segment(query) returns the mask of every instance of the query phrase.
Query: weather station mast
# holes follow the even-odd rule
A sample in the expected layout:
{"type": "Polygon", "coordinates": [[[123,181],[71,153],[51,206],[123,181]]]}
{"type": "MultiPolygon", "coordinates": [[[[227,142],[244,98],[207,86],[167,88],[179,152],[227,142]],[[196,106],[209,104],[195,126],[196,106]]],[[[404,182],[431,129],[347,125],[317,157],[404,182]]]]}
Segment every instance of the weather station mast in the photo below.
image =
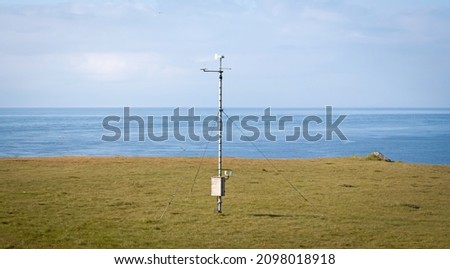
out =
{"type": "Polygon", "coordinates": [[[223,166],[223,109],[222,88],[223,74],[224,70],[232,70],[229,68],[223,68],[222,63],[224,57],[223,55],[215,54],[215,60],[219,60],[219,70],[211,70],[204,68],[200,70],[207,72],[213,72],[219,74],[218,110],[218,169],[218,175],[211,177],[211,196],[217,197],[217,207],[216,212],[220,214],[222,211],[223,196],[225,196],[225,183],[228,178],[232,175],[232,171],[228,169],[224,170],[222,164],[223,166]]]}

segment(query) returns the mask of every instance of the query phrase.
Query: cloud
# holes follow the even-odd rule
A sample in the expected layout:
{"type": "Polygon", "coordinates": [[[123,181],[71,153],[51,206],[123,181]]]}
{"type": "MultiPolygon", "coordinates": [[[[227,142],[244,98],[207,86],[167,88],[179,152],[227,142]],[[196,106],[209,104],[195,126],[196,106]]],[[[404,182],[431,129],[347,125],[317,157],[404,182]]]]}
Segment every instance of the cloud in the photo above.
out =
{"type": "Polygon", "coordinates": [[[321,22],[332,23],[341,23],[347,20],[345,16],[336,11],[334,11],[312,7],[306,6],[300,13],[301,18],[308,20],[312,20],[321,22]]]}
{"type": "Polygon", "coordinates": [[[449,42],[450,32],[450,9],[445,9],[439,10],[432,9],[428,10],[423,10],[412,12],[402,13],[395,17],[395,25],[408,39],[408,41],[414,41],[422,43],[425,42],[435,42],[440,41],[449,42]]]}
{"type": "MultiPolygon", "coordinates": [[[[213,83],[214,77],[202,75],[198,68],[217,66],[212,57],[216,52],[226,55],[225,65],[234,68],[227,76],[227,86],[243,89],[248,93],[269,93],[253,98],[242,98],[242,105],[271,103],[297,105],[296,100],[302,100],[301,91],[311,93],[310,99],[321,103],[321,92],[353,93],[362,88],[372,87],[374,78],[378,78],[378,87],[387,92],[399,91],[398,97],[393,96],[393,102],[401,102],[401,88],[415,87],[419,93],[419,85],[426,85],[429,80],[435,81],[442,93],[448,80],[444,70],[449,69],[450,10],[424,3],[412,4],[373,1],[369,3],[351,0],[321,1],[243,0],[185,1],[73,1],[50,4],[31,0],[29,5],[17,5],[11,0],[11,5],[0,5],[0,84],[0,88],[20,89],[26,94],[29,89],[39,90],[54,87],[69,93],[76,88],[103,89],[127,87],[146,92],[150,83],[155,94],[169,94],[173,103],[193,102],[203,104],[203,95],[198,92],[199,85],[213,83]],[[291,94],[289,101],[278,93],[279,99],[266,97],[274,90],[291,94]]],[[[384,100],[365,100],[371,103],[384,100]]]]}
{"type": "Polygon", "coordinates": [[[258,5],[256,1],[254,0],[234,0],[234,3],[238,6],[248,10],[254,10],[256,9],[258,5]]]}
{"type": "Polygon", "coordinates": [[[155,15],[159,13],[155,7],[157,5],[155,1],[146,2],[140,1],[108,1],[104,2],[70,2],[62,5],[65,11],[71,14],[79,16],[97,16],[113,18],[122,18],[126,16],[131,13],[142,13],[148,15],[155,15]]]}
{"type": "Polygon", "coordinates": [[[150,77],[164,74],[167,69],[161,62],[161,57],[148,53],[83,53],[70,56],[70,61],[75,70],[84,74],[91,78],[98,80],[113,81],[127,80],[138,77],[150,77]]]}
{"type": "Polygon", "coordinates": [[[142,32],[147,26],[147,31],[153,28],[151,24],[158,16],[158,12],[151,4],[140,1],[110,1],[80,2],[76,1],[50,5],[33,5],[0,7],[0,32],[0,36],[4,37],[0,43],[0,53],[59,53],[102,50],[107,51],[128,50],[136,45],[132,43],[138,38],[142,38],[142,32]]]}

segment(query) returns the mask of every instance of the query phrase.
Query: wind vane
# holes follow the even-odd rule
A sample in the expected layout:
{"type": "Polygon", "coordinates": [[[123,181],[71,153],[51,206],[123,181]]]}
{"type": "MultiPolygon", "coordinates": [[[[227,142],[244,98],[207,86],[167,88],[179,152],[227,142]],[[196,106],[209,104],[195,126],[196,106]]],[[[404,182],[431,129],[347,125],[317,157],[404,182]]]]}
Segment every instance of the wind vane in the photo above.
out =
{"type": "Polygon", "coordinates": [[[222,213],[222,197],[225,196],[225,182],[232,174],[232,170],[223,170],[222,165],[223,151],[222,153],[223,140],[223,122],[222,117],[223,117],[222,94],[222,90],[223,70],[230,70],[230,68],[222,68],[222,62],[224,57],[223,55],[215,54],[215,60],[219,60],[219,70],[211,70],[204,68],[200,70],[207,72],[212,72],[219,73],[219,82],[218,105],[218,137],[219,135],[218,144],[218,176],[211,177],[211,196],[217,197],[217,213],[222,213]]]}

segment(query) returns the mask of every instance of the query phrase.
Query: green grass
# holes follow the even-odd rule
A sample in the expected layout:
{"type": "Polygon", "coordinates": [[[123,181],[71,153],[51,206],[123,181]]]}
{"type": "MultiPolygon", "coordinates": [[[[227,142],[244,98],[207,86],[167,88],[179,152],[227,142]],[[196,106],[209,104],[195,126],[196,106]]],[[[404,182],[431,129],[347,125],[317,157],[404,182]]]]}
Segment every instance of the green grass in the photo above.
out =
{"type": "Polygon", "coordinates": [[[194,158],[139,158],[65,157],[61,158],[36,158],[0,159],[0,248],[450,248],[450,166],[439,166],[371,161],[364,157],[293,160],[279,160],[225,159],[225,167],[233,169],[234,175],[227,183],[227,192],[224,198],[224,215],[215,214],[215,198],[210,196],[210,177],[216,174],[216,159],[205,159],[192,192],[191,187],[201,159],[194,158]],[[307,198],[307,203],[290,185],[286,179],[307,198]]]}

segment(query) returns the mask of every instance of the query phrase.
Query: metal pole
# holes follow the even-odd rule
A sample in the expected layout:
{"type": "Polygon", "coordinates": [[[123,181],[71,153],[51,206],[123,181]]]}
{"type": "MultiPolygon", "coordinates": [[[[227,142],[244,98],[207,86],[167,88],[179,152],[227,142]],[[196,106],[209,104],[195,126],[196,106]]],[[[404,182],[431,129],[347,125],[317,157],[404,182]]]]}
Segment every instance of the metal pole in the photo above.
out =
{"type": "MultiPolygon", "coordinates": [[[[219,101],[218,99],[219,105],[219,110],[218,123],[219,131],[218,152],[218,176],[222,178],[222,149],[223,127],[223,123],[222,116],[223,112],[222,101],[222,81],[223,77],[222,62],[222,57],[220,58],[219,75],[219,101]]],[[[217,211],[218,213],[222,213],[222,197],[218,195],[217,200],[217,211]]]]}
{"type": "MultiPolygon", "coordinates": [[[[215,72],[219,73],[219,83],[218,116],[218,134],[219,138],[218,145],[218,177],[222,180],[223,174],[222,161],[223,129],[223,118],[222,95],[222,90],[223,70],[225,69],[229,70],[231,68],[222,68],[222,61],[224,56],[216,54],[215,57],[220,60],[219,70],[209,70],[205,68],[201,69],[202,71],[207,72],[215,72]]],[[[217,213],[222,213],[222,196],[217,196],[217,213]]],[[[222,186],[223,188],[226,186],[222,186]]]]}

